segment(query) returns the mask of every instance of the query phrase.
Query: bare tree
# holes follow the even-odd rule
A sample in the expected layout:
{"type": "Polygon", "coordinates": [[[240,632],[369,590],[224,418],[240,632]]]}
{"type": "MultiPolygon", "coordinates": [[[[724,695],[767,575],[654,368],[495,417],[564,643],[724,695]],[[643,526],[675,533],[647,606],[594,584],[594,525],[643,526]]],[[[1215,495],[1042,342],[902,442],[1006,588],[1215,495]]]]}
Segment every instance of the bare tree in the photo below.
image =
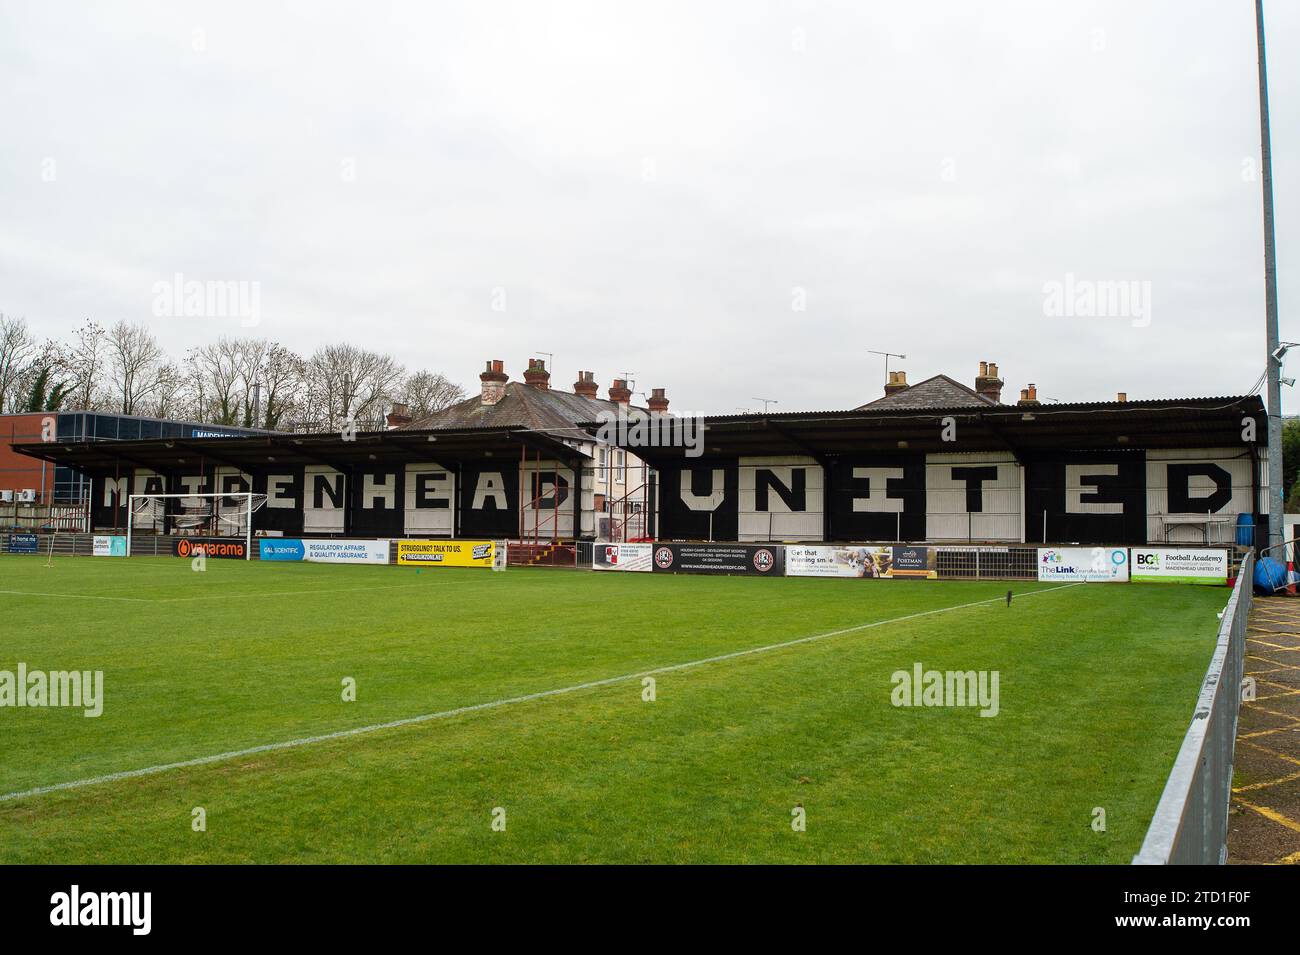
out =
{"type": "Polygon", "coordinates": [[[189,372],[195,382],[195,391],[201,402],[200,415],[205,421],[216,424],[235,425],[240,423],[245,395],[243,387],[246,348],[241,340],[223,337],[191,352],[186,361],[189,372]]]}
{"type": "Polygon", "coordinates": [[[115,404],[120,412],[127,415],[140,414],[146,402],[154,396],[160,385],[158,373],[165,360],[164,352],[148,328],[142,324],[129,325],[124,321],[119,321],[108,331],[107,348],[112,379],[111,384],[115,404]]]}
{"type": "Polygon", "coordinates": [[[165,361],[158,366],[155,375],[157,385],[146,404],[141,408],[142,412],[155,417],[171,419],[202,419],[202,410],[194,404],[194,393],[190,385],[191,377],[181,365],[171,361],[165,361]]]}
{"type": "Polygon", "coordinates": [[[86,319],[66,344],[53,341],[38,345],[23,319],[0,316],[0,408],[8,412],[32,402],[32,396],[43,392],[47,403],[60,397],[62,407],[79,410],[103,410],[274,430],[334,430],[353,419],[362,428],[383,428],[383,415],[394,401],[406,402],[414,417],[425,417],[465,398],[465,390],[438,373],[423,369],[408,375],[397,358],[344,343],[322,346],[307,360],[277,342],[223,337],[191,351],[180,364],[171,360],[146,326],[119,321],[109,329],[86,319]]]}
{"type": "Polygon", "coordinates": [[[395,358],[363,349],[345,343],[319,348],[307,362],[306,375],[307,416],[326,430],[335,430],[349,420],[375,426],[386,405],[401,393],[405,370],[395,358]]]}
{"type": "Polygon", "coordinates": [[[10,318],[0,313],[0,413],[14,410],[25,400],[28,383],[27,378],[30,364],[36,356],[36,343],[28,331],[26,320],[22,318],[10,318]]]}
{"type": "Polygon", "coordinates": [[[409,376],[405,382],[404,393],[410,415],[417,420],[431,415],[465,399],[467,395],[465,389],[459,385],[450,381],[441,374],[422,370],[409,376]]]}
{"type": "Polygon", "coordinates": [[[306,363],[300,356],[277,343],[272,343],[267,350],[261,366],[260,381],[262,388],[260,419],[255,425],[270,430],[278,430],[285,418],[303,406],[303,387],[306,363]]]}
{"type": "Polygon", "coordinates": [[[77,410],[95,410],[106,405],[104,378],[108,362],[106,331],[93,321],[88,320],[75,330],[73,340],[65,350],[65,365],[71,380],[65,406],[77,410]]]}

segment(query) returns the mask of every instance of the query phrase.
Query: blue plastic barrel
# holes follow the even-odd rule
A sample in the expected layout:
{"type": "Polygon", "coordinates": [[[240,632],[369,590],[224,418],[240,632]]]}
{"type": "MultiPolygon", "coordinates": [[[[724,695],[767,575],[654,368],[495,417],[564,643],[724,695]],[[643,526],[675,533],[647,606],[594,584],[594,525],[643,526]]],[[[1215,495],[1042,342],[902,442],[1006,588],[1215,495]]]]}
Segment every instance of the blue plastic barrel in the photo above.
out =
{"type": "Polygon", "coordinates": [[[1252,513],[1239,513],[1237,517],[1236,530],[1236,543],[1241,546],[1253,546],[1255,530],[1254,525],[1254,517],[1252,513]]]}
{"type": "Polygon", "coordinates": [[[1287,572],[1284,564],[1272,557],[1262,557],[1257,560],[1254,570],[1253,582],[1256,593],[1266,595],[1270,595],[1284,587],[1287,581],[1287,572]]]}

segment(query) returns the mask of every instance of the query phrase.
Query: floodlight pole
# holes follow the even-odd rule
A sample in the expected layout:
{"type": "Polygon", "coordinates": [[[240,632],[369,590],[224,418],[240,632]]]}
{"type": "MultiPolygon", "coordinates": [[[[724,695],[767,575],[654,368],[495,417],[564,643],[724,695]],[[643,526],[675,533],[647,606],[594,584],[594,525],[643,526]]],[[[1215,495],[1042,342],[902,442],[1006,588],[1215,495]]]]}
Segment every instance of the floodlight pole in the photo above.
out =
{"type": "Polygon", "coordinates": [[[1281,359],[1275,356],[1279,345],[1274,218],[1264,25],[1262,0],[1256,0],[1257,52],[1261,141],[1261,169],[1263,212],[1265,276],[1268,454],[1268,486],[1269,547],[1280,547],[1283,539],[1283,491],[1282,428],[1280,386],[1281,359]]]}

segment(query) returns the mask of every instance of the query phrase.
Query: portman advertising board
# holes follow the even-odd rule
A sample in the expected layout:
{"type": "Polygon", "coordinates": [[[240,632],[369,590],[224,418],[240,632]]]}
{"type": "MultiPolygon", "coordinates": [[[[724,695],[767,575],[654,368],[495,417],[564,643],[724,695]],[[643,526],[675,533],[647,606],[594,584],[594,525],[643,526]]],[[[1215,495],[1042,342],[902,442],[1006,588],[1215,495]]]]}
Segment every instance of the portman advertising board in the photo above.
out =
{"type": "Polygon", "coordinates": [[[1217,585],[1226,584],[1229,566],[1227,550],[1219,549],[1133,548],[1131,579],[1136,582],[1160,582],[1217,585]]]}
{"type": "Polygon", "coordinates": [[[186,558],[202,556],[209,558],[236,559],[246,559],[248,553],[246,540],[238,538],[183,537],[172,540],[172,556],[186,558]]]}
{"type": "Polygon", "coordinates": [[[96,557],[125,557],[127,553],[125,536],[97,536],[93,536],[92,555],[96,557]]]}
{"type": "Polygon", "coordinates": [[[389,541],[368,539],[308,539],[280,538],[259,540],[259,555],[261,560],[278,561],[297,561],[358,564],[388,564],[389,541]]]}
{"type": "Polygon", "coordinates": [[[669,543],[653,545],[653,569],[658,572],[674,572],[735,575],[779,576],[784,574],[784,546],[705,543],[669,543]]]}
{"type": "Polygon", "coordinates": [[[424,566],[481,567],[491,569],[494,563],[495,541],[403,540],[398,542],[397,561],[399,565],[424,566]]]}
{"type": "Polygon", "coordinates": [[[15,533],[9,535],[8,546],[8,552],[12,554],[38,554],[39,546],[38,538],[36,534],[15,533]]]}
{"type": "Polygon", "coordinates": [[[617,571],[649,572],[653,569],[654,545],[647,543],[612,543],[608,544],[596,543],[593,548],[593,566],[594,570],[617,571]]]}
{"type": "Polygon", "coordinates": [[[1130,573],[1127,548],[1093,547],[1065,547],[1061,548],[1038,548],[1038,581],[1095,582],[1128,582],[1130,573]]]}
{"type": "Polygon", "coordinates": [[[792,545],[786,547],[785,570],[787,576],[837,577],[886,579],[911,578],[933,579],[937,577],[934,548],[902,545],[894,546],[866,546],[792,545]]]}

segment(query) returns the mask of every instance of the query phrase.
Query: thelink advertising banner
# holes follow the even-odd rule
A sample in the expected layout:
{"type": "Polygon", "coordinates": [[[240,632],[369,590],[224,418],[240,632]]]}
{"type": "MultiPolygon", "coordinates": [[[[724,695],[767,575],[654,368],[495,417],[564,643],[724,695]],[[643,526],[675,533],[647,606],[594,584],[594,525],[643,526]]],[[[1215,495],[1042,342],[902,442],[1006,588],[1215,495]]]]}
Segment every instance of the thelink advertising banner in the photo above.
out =
{"type": "Polygon", "coordinates": [[[1038,553],[1038,580],[1043,581],[1088,582],[1128,582],[1130,574],[1128,548],[1090,547],[1066,547],[1062,548],[1039,548],[1038,553]]]}

